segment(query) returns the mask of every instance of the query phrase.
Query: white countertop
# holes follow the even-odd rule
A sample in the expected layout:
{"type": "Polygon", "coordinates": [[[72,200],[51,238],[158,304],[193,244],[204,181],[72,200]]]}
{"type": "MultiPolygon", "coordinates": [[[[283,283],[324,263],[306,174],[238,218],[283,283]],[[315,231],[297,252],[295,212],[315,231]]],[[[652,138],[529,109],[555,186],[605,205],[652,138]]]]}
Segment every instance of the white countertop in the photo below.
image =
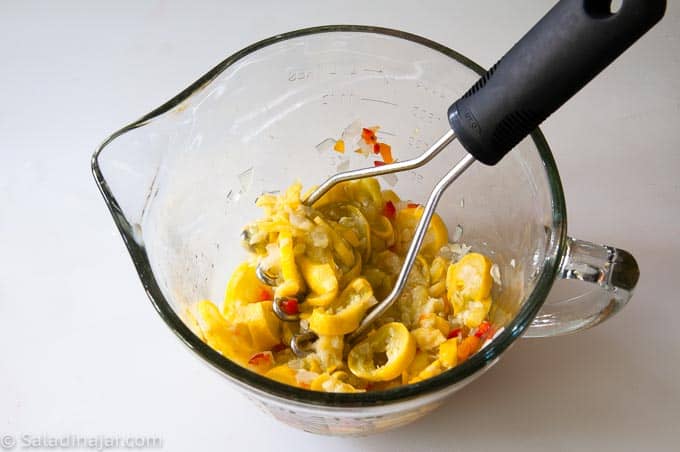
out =
{"type": "Polygon", "coordinates": [[[322,1],[180,2],[0,2],[0,90],[3,105],[0,111],[0,435],[58,435],[159,436],[166,451],[249,450],[343,451],[480,450],[675,450],[680,441],[680,338],[678,297],[674,285],[680,278],[680,5],[671,1],[666,19],[543,126],[560,168],[567,199],[571,235],[631,250],[640,264],[642,276],[633,300],[617,317],[585,333],[552,339],[520,340],[490,372],[457,394],[435,413],[403,429],[362,439],[319,438],[271,420],[189,352],[164,325],[150,304],[89,171],[91,153],[106,136],[169,99],[222,59],[253,41],[292,29],[331,23],[364,23],[400,29],[430,37],[489,67],[555,2],[548,0],[514,1],[447,0],[434,2],[345,1],[327,5],[322,1]]]}

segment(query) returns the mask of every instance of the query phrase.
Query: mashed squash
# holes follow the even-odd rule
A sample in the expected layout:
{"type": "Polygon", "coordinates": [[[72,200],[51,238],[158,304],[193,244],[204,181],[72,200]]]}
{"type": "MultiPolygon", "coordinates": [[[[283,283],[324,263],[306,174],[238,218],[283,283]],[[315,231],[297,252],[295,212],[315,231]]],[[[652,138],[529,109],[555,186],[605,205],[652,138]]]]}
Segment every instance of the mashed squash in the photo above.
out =
{"type": "Polygon", "coordinates": [[[339,184],[312,206],[305,206],[301,183],[295,183],[280,195],[264,194],[256,202],[264,211],[264,217],[246,226],[241,237],[251,257],[235,269],[227,283],[226,295],[220,310],[212,301],[200,300],[194,313],[206,342],[226,357],[253,371],[283,383],[315,391],[336,392],[355,392],[385,389],[430,378],[458,365],[479,349],[484,340],[495,333],[488,320],[494,282],[491,259],[481,254],[468,252],[453,258],[447,249],[458,244],[450,244],[447,226],[438,215],[434,215],[404,291],[394,305],[374,323],[373,330],[351,347],[344,336],[353,332],[370,309],[391,291],[423,209],[420,205],[402,201],[392,190],[382,190],[377,180],[369,178],[339,184]],[[305,356],[297,357],[289,347],[291,336],[308,330],[317,335],[305,356]]]}

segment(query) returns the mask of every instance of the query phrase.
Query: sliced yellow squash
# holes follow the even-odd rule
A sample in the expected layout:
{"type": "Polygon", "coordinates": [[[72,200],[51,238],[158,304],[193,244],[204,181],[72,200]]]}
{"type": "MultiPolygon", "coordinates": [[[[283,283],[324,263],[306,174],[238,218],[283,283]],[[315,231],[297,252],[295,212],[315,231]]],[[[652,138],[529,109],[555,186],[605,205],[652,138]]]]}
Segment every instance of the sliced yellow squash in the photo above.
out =
{"type": "Polygon", "coordinates": [[[298,387],[300,386],[297,381],[296,375],[296,371],[288,366],[287,364],[283,364],[275,367],[268,371],[265,376],[271,379],[279,382],[285,384],[298,387]]]}
{"type": "Polygon", "coordinates": [[[438,358],[441,363],[448,368],[456,367],[457,361],[457,354],[458,342],[457,338],[452,338],[443,343],[439,347],[438,354],[438,358]]]}
{"type": "Polygon", "coordinates": [[[309,318],[309,325],[310,329],[319,335],[335,336],[348,334],[356,329],[363,318],[373,299],[373,294],[371,286],[365,278],[355,278],[328,307],[316,307],[309,318]]]}
{"type": "Polygon", "coordinates": [[[249,262],[243,262],[235,269],[230,278],[227,285],[223,307],[223,314],[227,320],[233,321],[238,306],[266,300],[271,300],[273,296],[272,289],[263,283],[257,278],[255,270],[256,266],[249,262]]]}
{"type": "Polygon", "coordinates": [[[432,261],[430,267],[430,272],[431,282],[435,283],[441,281],[445,281],[448,265],[449,265],[447,260],[440,256],[436,256],[432,261]]]}
{"type": "Polygon", "coordinates": [[[248,328],[241,323],[230,325],[211,301],[203,300],[196,305],[197,314],[196,318],[206,342],[213,348],[228,358],[233,360],[242,365],[246,364],[250,356],[255,351],[252,345],[252,341],[248,328]]]}
{"type": "Polygon", "coordinates": [[[430,327],[420,327],[410,331],[419,349],[428,351],[437,347],[447,340],[439,329],[430,327]]]}
{"type": "Polygon", "coordinates": [[[464,324],[469,328],[476,328],[481,324],[488,315],[492,302],[491,298],[487,298],[481,301],[473,300],[467,302],[466,307],[462,314],[464,324]]]}
{"type": "Polygon", "coordinates": [[[338,231],[339,236],[343,236],[353,233],[356,237],[356,244],[355,249],[359,250],[362,256],[363,261],[367,262],[370,256],[371,248],[370,233],[370,226],[368,221],[360,209],[353,205],[346,203],[338,203],[325,206],[319,210],[327,217],[333,221],[332,228],[338,231]]]}
{"type": "Polygon", "coordinates": [[[447,293],[450,299],[457,293],[465,300],[482,300],[488,298],[492,287],[493,281],[491,273],[492,262],[484,255],[477,253],[468,253],[457,262],[449,266],[446,279],[447,293]]]}
{"type": "MultiPolygon", "coordinates": [[[[422,206],[416,207],[409,207],[399,210],[396,214],[395,220],[396,248],[398,254],[404,255],[409,247],[415,232],[418,222],[422,216],[423,210],[422,206]]],[[[431,259],[440,252],[441,247],[448,243],[448,231],[440,216],[435,213],[432,217],[419,253],[431,259]]]]}
{"type": "Polygon", "coordinates": [[[315,217],[314,222],[325,231],[331,239],[333,253],[337,258],[339,263],[346,268],[351,268],[355,263],[354,257],[355,253],[353,252],[351,244],[345,237],[341,236],[340,231],[336,230],[335,225],[330,224],[320,217],[315,217]]]}
{"type": "Polygon", "coordinates": [[[313,306],[327,306],[335,299],[338,293],[338,281],[331,265],[327,263],[314,263],[308,258],[301,256],[298,259],[300,270],[307,285],[311,292],[307,295],[306,302],[313,306]]]}
{"type": "Polygon", "coordinates": [[[392,202],[396,207],[397,202],[398,204],[401,200],[397,194],[392,190],[388,189],[384,190],[383,189],[381,193],[384,204],[388,201],[392,202]]]}
{"type": "Polygon", "coordinates": [[[280,256],[281,274],[283,281],[280,285],[276,287],[275,294],[275,298],[295,297],[302,289],[302,280],[295,261],[293,237],[289,229],[280,232],[278,238],[278,243],[280,251],[280,256]]]}
{"type": "Polygon", "coordinates": [[[363,265],[361,256],[357,250],[354,251],[354,266],[342,275],[339,281],[339,285],[342,290],[345,287],[352,281],[360,276],[362,271],[363,265]]]}
{"type": "Polygon", "coordinates": [[[330,204],[341,202],[346,202],[350,200],[350,198],[347,192],[347,188],[350,182],[341,182],[332,187],[329,191],[324,194],[320,199],[313,204],[313,207],[317,209],[325,205],[330,204]]]}
{"type": "Polygon", "coordinates": [[[272,307],[272,301],[264,301],[246,305],[239,309],[239,320],[247,326],[251,336],[253,348],[258,351],[264,351],[270,349],[281,342],[281,322],[273,312],[272,307]]]}
{"type": "Polygon", "coordinates": [[[416,376],[426,368],[433,360],[430,355],[430,354],[422,350],[417,350],[414,358],[407,370],[402,373],[402,383],[407,384],[410,380],[412,378],[416,376]]]}
{"type": "Polygon", "coordinates": [[[392,224],[386,216],[382,215],[378,215],[375,219],[370,225],[371,232],[374,236],[384,240],[387,246],[391,246],[394,242],[394,232],[392,224]]]}
{"type": "Polygon", "coordinates": [[[407,382],[410,384],[416,383],[435,376],[441,373],[446,370],[439,359],[436,359],[431,363],[416,376],[407,382]]]}
{"type": "Polygon", "coordinates": [[[408,330],[402,323],[392,322],[382,326],[353,348],[348,355],[348,367],[353,374],[369,381],[388,381],[399,377],[410,365],[416,355],[416,344],[408,330]]]}
{"type": "Polygon", "coordinates": [[[379,182],[374,178],[362,178],[352,182],[347,186],[347,191],[351,198],[353,200],[365,207],[371,206],[374,208],[382,207],[382,195],[379,182]]]}

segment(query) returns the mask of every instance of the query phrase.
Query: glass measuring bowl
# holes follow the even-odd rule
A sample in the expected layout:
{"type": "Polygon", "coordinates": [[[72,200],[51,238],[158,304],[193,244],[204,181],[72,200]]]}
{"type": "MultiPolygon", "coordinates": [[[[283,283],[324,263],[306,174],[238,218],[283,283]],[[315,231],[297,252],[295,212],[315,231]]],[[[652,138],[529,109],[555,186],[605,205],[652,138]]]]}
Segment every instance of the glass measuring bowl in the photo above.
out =
{"type": "MultiPolygon", "coordinates": [[[[262,215],[253,203],[260,193],[284,189],[298,178],[308,188],[341,169],[371,165],[371,161],[349,149],[343,155],[316,146],[327,138],[337,138],[346,126],[357,119],[364,125],[380,125],[379,138],[392,145],[394,157],[403,160],[417,155],[447,130],[446,108],[477,80],[482,69],[464,56],[424,38],[393,30],[360,26],[327,26],[296,31],[264,40],[234,54],[167,103],[110,136],[94,154],[92,166],[97,181],[154,307],[173,332],[191,349],[270,414],[287,423],[311,432],[344,435],[361,435],[397,427],[421,417],[467,383],[481,375],[518,336],[551,336],[590,327],[609,317],[627,302],[639,276],[633,256],[624,251],[569,238],[566,232],[566,211],[558,172],[545,139],[538,130],[494,168],[475,164],[447,192],[437,208],[452,233],[460,225],[461,241],[490,256],[499,265],[502,283],[494,297],[493,324],[503,329],[487,347],[457,367],[423,382],[384,391],[354,394],[320,393],[283,385],[238,366],[205,344],[191,314],[192,305],[205,298],[221,303],[229,274],[245,256],[238,239],[242,226],[262,215]],[[578,279],[593,283],[580,294],[563,299],[547,297],[556,279],[578,279]]],[[[415,171],[380,178],[382,185],[409,199],[423,201],[434,184],[463,154],[455,142],[433,162],[415,171]]]]}

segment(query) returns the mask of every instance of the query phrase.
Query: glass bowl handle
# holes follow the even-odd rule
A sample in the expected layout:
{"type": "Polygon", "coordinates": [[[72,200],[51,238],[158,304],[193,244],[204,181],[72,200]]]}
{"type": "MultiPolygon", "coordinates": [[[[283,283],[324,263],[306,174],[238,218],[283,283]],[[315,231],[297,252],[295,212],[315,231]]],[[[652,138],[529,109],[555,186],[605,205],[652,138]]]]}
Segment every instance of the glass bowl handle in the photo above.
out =
{"type": "Polygon", "coordinates": [[[594,284],[594,289],[576,297],[546,302],[541,309],[524,336],[529,337],[547,337],[579,331],[596,325],[617,313],[629,300],[639,278],[639,268],[633,256],[627,251],[609,246],[599,245],[569,237],[567,241],[567,250],[560,266],[559,277],[565,280],[574,279],[594,284]]]}

